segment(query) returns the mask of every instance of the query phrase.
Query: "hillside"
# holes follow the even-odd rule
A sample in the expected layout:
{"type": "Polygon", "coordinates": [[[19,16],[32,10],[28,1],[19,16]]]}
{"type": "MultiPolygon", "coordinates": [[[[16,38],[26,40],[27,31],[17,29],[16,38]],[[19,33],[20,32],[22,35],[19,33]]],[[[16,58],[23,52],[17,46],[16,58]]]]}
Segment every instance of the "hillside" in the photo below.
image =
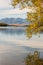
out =
{"type": "Polygon", "coordinates": [[[1,24],[2,23],[11,24],[29,24],[29,23],[26,19],[16,18],[3,18],[5,19],[0,19],[1,24]]]}

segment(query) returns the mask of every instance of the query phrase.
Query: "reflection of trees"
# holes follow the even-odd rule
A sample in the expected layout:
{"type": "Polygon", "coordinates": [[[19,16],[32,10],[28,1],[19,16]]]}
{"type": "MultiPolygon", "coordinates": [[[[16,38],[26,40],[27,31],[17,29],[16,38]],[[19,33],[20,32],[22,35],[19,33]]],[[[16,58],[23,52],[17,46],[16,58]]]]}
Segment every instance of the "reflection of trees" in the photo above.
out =
{"type": "Polygon", "coordinates": [[[31,23],[27,28],[26,33],[27,31],[27,35],[30,39],[34,33],[35,34],[42,32],[40,31],[43,31],[43,0],[12,0],[12,6],[14,6],[14,7],[20,3],[21,8],[23,9],[24,8],[28,8],[29,9],[30,8],[31,10],[32,11],[27,13],[27,18],[31,23]]]}

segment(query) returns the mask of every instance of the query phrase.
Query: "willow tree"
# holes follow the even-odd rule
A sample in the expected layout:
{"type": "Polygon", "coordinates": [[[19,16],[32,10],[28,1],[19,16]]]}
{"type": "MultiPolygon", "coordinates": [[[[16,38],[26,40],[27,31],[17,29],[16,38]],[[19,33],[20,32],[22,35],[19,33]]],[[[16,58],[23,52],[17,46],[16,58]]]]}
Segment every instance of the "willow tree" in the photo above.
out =
{"type": "Polygon", "coordinates": [[[19,6],[23,9],[24,8],[28,8],[29,10],[29,8],[33,10],[31,12],[27,12],[27,20],[31,21],[30,22],[30,23],[27,28],[26,31],[28,37],[31,38],[33,34],[35,34],[39,33],[43,31],[43,0],[12,0],[12,6],[15,7],[19,4],[21,5],[19,6]]]}

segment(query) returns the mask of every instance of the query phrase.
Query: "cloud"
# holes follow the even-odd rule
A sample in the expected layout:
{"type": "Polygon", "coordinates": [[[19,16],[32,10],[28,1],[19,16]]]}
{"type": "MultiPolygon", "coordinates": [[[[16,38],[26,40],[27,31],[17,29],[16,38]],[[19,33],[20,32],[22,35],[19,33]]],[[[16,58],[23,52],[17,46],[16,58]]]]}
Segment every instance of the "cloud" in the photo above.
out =
{"type": "Polygon", "coordinates": [[[7,8],[11,6],[10,3],[11,0],[0,0],[0,9],[3,8],[7,8]]]}
{"type": "Polygon", "coordinates": [[[22,10],[16,9],[10,9],[6,10],[0,10],[0,18],[6,18],[7,16],[7,18],[11,17],[15,18],[19,17],[17,18],[26,18],[26,10],[22,10]]]}
{"type": "Polygon", "coordinates": [[[33,9],[31,9],[25,8],[21,10],[18,8],[14,9],[12,9],[4,10],[0,11],[1,16],[3,13],[3,15],[8,14],[21,14],[29,12],[35,12],[31,10],[33,9]]]}
{"type": "Polygon", "coordinates": [[[31,9],[25,8],[21,10],[18,8],[14,9],[11,5],[10,6],[11,0],[0,0],[0,18],[12,17],[16,17],[17,19],[17,17],[22,18],[26,18],[26,14],[24,13],[30,12],[34,12],[33,9],[31,9]]]}
{"type": "Polygon", "coordinates": [[[26,8],[22,10],[19,10],[19,8],[15,9],[11,9],[5,10],[0,11],[1,16],[2,15],[11,14],[21,14],[25,13],[30,12],[30,10],[26,8]]]}
{"type": "Polygon", "coordinates": [[[13,17],[18,18],[16,17],[21,18],[26,18],[26,14],[29,10],[30,13],[30,10],[26,9],[26,8],[22,10],[21,10],[18,8],[14,9],[9,9],[5,10],[7,9],[3,10],[5,9],[1,10],[0,11],[0,18],[11,17],[13,17]]]}

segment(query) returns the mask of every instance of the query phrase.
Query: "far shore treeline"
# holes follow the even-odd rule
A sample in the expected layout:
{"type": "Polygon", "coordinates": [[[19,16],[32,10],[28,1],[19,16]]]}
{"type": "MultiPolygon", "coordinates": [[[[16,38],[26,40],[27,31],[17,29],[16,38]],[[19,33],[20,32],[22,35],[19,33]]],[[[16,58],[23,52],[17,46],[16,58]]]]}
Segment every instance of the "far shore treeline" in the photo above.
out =
{"type": "Polygon", "coordinates": [[[0,27],[6,26],[10,26],[19,27],[27,27],[29,25],[27,24],[10,24],[4,23],[0,23],[0,27]]]}

